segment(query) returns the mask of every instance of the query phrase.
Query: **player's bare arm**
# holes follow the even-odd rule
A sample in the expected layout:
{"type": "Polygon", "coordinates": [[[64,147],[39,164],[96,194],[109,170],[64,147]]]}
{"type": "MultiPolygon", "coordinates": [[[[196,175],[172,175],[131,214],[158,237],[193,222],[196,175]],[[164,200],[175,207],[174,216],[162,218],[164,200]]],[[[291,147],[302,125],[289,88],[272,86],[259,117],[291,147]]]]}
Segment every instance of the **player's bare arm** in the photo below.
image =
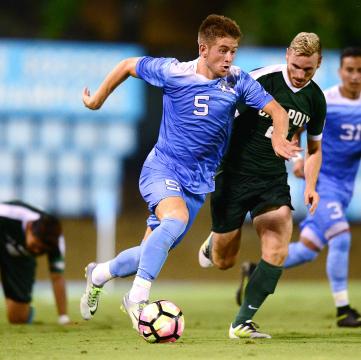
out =
{"type": "Polygon", "coordinates": [[[316,190],[316,185],[322,161],[322,150],[321,141],[316,141],[309,139],[308,142],[308,148],[304,165],[305,180],[306,184],[304,195],[305,205],[310,205],[309,211],[312,215],[314,213],[318,205],[319,200],[319,196],[316,190]]]}
{"type": "Polygon", "coordinates": [[[276,155],[285,159],[288,160],[297,154],[296,153],[302,150],[297,144],[297,142],[293,141],[291,142],[286,139],[288,133],[289,121],[288,116],[286,112],[282,106],[276,101],[272,99],[263,109],[266,113],[270,115],[273,120],[273,124],[274,128],[271,140],[274,151],[276,155]]]}
{"type": "Polygon", "coordinates": [[[96,110],[100,108],[105,101],[115,88],[125,81],[129,76],[137,77],[136,70],[136,65],[140,57],[133,57],[121,61],[106,77],[95,93],[91,96],[90,91],[86,86],[83,91],[82,99],[85,106],[92,110],[96,110]]]}
{"type": "MultiPolygon", "coordinates": [[[[293,166],[293,173],[297,178],[301,178],[304,179],[304,161],[303,157],[301,153],[297,153],[297,155],[292,158],[293,166]]],[[[300,130],[296,131],[296,132],[292,138],[293,141],[297,141],[298,145],[301,146],[301,135],[304,130],[304,128],[300,128],[300,130]]]]}
{"type": "Polygon", "coordinates": [[[67,315],[67,302],[66,291],[65,280],[63,274],[54,272],[50,272],[50,277],[52,284],[55,300],[59,317],[59,323],[63,325],[64,325],[70,322],[70,320],[68,316],[67,315]]]}

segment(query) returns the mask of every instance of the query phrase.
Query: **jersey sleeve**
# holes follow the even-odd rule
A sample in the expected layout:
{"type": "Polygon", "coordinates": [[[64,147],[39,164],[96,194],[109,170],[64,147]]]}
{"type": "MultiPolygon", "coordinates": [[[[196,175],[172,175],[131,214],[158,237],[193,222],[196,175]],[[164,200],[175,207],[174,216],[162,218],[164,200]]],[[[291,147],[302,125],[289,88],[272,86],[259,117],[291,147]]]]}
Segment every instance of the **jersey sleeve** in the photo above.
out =
{"type": "Polygon", "coordinates": [[[48,263],[49,271],[53,273],[63,273],[65,269],[65,241],[63,236],[59,237],[58,247],[52,251],[48,253],[48,263]]]}
{"type": "Polygon", "coordinates": [[[320,90],[314,100],[314,113],[307,125],[307,137],[312,140],[318,141],[322,139],[322,134],[325,123],[326,113],[326,101],[324,96],[321,90],[320,90]]]}
{"type": "Polygon", "coordinates": [[[273,98],[263,87],[260,83],[252,78],[249,74],[242,71],[239,79],[236,85],[236,89],[238,97],[238,102],[240,102],[257,109],[263,109],[269,102],[273,100],[273,98]]]}
{"type": "Polygon", "coordinates": [[[146,56],[139,59],[136,65],[136,72],[138,77],[144,80],[150,84],[159,87],[164,87],[166,83],[169,76],[169,70],[172,63],[178,61],[173,58],[155,58],[146,56]]]}

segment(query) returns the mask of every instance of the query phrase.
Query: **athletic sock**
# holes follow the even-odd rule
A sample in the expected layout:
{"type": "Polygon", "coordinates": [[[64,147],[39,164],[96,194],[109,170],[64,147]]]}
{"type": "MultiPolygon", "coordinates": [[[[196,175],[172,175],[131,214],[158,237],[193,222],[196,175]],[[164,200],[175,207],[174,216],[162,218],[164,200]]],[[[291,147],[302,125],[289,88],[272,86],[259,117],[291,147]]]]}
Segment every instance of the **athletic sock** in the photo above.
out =
{"type": "Polygon", "coordinates": [[[348,306],[349,304],[348,290],[343,290],[341,291],[332,293],[334,300],[334,301],[336,308],[348,306]]]}
{"type": "MultiPolygon", "coordinates": [[[[347,291],[348,285],[348,275],[349,253],[351,242],[351,235],[349,231],[338,234],[329,240],[328,247],[328,251],[326,263],[327,275],[330,283],[331,289],[333,294],[338,293],[342,295],[342,291],[347,291]]],[[[347,305],[346,300],[339,297],[337,303],[334,304],[337,306],[347,305]]]]}
{"type": "Polygon", "coordinates": [[[248,320],[252,319],[255,314],[265,300],[268,295],[273,293],[280,277],[282,273],[283,267],[272,265],[261,259],[261,260],[253,272],[246,287],[244,299],[233,324],[233,328],[248,320]]]}
{"type": "Polygon", "coordinates": [[[110,261],[108,261],[104,263],[98,263],[94,269],[93,270],[91,275],[91,279],[93,284],[100,287],[102,286],[108,281],[112,278],[112,276],[109,269],[109,265],[110,261]]]}
{"type": "Polygon", "coordinates": [[[137,302],[145,301],[149,299],[150,287],[151,289],[152,282],[141,278],[138,276],[136,276],[133,282],[133,285],[129,293],[129,300],[132,302],[137,302]]]}
{"type": "Polygon", "coordinates": [[[109,271],[112,277],[121,277],[123,278],[132,275],[136,273],[139,265],[139,261],[141,252],[141,248],[143,245],[143,241],[140,246],[133,247],[125,250],[118,254],[115,258],[110,261],[109,266],[109,271]]]}
{"type": "Polygon", "coordinates": [[[150,281],[154,280],[158,275],[168,255],[169,250],[178,237],[181,236],[186,228],[186,223],[177,219],[171,218],[166,218],[161,221],[159,226],[155,229],[152,232],[147,239],[142,245],[137,276],[150,281]]]}
{"type": "Polygon", "coordinates": [[[286,259],[284,264],[284,268],[288,268],[302,264],[306,262],[312,261],[317,257],[318,253],[317,251],[310,249],[306,246],[300,241],[296,241],[298,242],[293,242],[289,244],[288,249],[288,255],[286,259]]]}

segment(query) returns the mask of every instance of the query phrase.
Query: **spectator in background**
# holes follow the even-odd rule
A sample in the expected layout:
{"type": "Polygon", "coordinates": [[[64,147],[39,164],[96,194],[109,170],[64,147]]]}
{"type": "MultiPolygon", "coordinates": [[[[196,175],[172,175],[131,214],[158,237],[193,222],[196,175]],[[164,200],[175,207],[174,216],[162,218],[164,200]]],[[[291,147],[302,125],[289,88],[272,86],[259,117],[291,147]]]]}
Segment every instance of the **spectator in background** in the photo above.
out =
{"type": "Polygon", "coordinates": [[[0,202],[0,261],[1,279],[5,297],[8,321],[13,324],[31,323],[34,316],[34,309],[31,305],[33,285],[35,281],[36,257],[46,253],[48,259],[50,275],[58,313],[58,323],[63,325],[70,322],[67,312],[67,304],[65,282],[63,275],[64,267],[64,255],[65,245],[60,221],[55,217],[20,201],[0,202]]]}

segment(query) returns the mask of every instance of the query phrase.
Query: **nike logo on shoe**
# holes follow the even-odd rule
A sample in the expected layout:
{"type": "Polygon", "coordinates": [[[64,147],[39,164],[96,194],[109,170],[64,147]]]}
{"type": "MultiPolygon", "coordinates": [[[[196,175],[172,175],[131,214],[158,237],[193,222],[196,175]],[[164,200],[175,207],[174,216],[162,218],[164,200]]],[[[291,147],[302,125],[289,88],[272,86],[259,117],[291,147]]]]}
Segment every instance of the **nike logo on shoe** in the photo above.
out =
{"type": "Polygon", "coordinates": [[[248,308],[253,310],[257,310],[259,308],[255,307],[251,306],[253,305],[248,305],[248,308]]]}

